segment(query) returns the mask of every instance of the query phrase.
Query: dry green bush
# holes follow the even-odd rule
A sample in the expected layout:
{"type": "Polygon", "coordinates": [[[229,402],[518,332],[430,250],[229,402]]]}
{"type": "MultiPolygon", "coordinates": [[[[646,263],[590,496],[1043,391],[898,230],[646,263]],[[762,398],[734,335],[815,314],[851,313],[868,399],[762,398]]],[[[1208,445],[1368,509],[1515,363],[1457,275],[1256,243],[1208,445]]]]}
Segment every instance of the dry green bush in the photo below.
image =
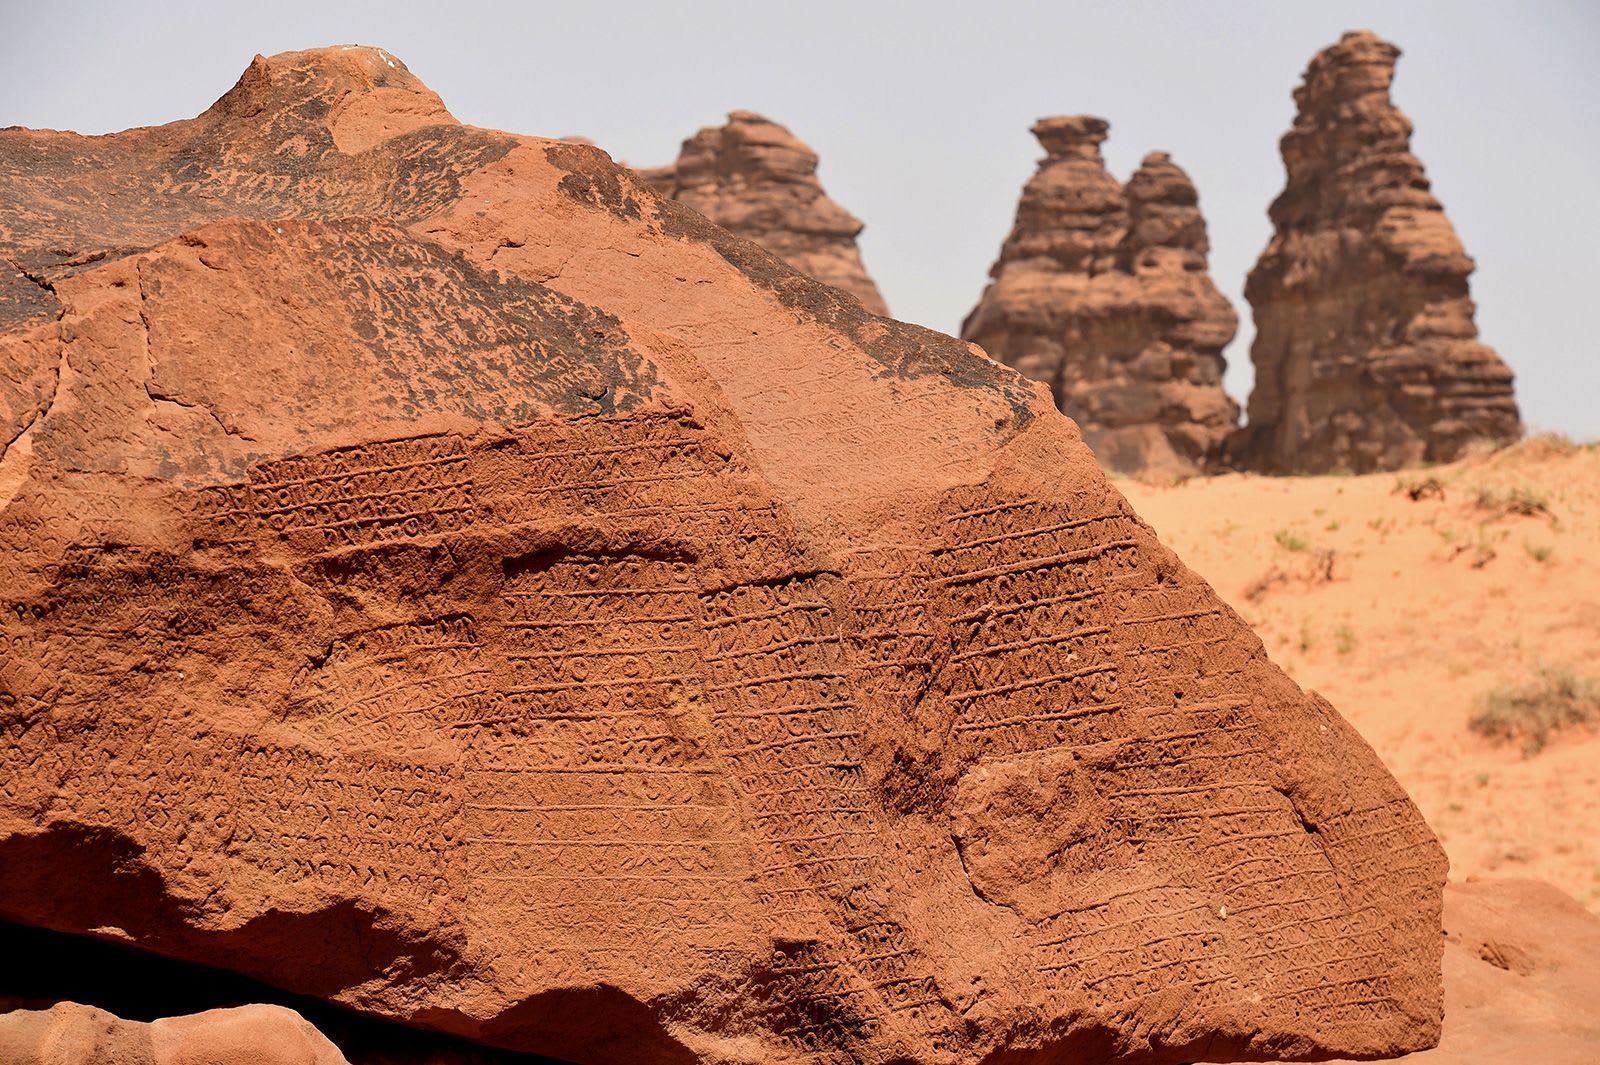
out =
{"type": "Polygon", "coordinates": [[[1583,725],[1593,728],[1600,723],[1600,685],[1569,670],[1542,668],[1534,680],[1517,687],[1493,689],[1481,698],[1479,707],[1469,720],[1470,730],[1497,742],[1520,741],[1523,753],[1531,756],[1544,748],[1552,732],[1565,727],[1583,725]]]}
{"type": "Polygon", "coordinates": [[[1479,488],[1475,500],[1476,507],[1491,516],[1486,520],[1493,520],[1510,515],[1533,517],[1551,514],[1549,504],[1545,498],[1526,486],[1519,486],[1509,489],[1479,488]]]}
{"type": "Polygon", "coordinates": [[[1444,484],[1436,477],[1431,476],[1424,478],[1398,478],[1392,494],[1405,494],[1413,503],[1428,499],[1445,500],[1444,484]]]}

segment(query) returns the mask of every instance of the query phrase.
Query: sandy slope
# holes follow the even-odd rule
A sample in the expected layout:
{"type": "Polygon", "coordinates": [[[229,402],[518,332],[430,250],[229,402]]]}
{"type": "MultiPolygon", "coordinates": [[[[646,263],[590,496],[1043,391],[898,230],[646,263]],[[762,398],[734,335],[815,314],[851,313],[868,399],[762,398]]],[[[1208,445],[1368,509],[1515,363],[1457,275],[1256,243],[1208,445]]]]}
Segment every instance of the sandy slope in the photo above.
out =
{"type": "Polygon", "coordinates": [[[1320,690],[1361,730],[1411,793],[1445,844],[1456,881],[1479,873],[1548,880],[1600,912],[1600,735],[1583,731],[1558,735],[1541,753],[1526,757],[1516,745],[1496,746],[1468,731],[1467,721],[1483,692],[1529,680],[1545,664],[1600,678],[1600,446],[1575,449],[1536,439],[1495,454],[1400,474],[1288,478],[1230,475],[1165,486],[1119,481],[1141,516],[1257,628],[1274,658],[1303,685],[1320,690]],[[1519,491],[1548,504],[1548,516],[1499,515],[1478,505],[1479,491],[1519,491]],[[1396,488],[1433,477],[1444,496],[1414,501],[1396,488]]]}

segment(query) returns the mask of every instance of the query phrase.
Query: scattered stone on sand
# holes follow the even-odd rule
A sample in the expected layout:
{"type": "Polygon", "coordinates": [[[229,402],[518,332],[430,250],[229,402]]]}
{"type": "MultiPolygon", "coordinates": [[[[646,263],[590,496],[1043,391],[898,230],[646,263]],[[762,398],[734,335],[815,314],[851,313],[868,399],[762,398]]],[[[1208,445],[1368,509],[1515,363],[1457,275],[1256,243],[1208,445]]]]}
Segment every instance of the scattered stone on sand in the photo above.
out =
{"type": "Polygon", "coordinates": [[[1238,405],[1223,392],[1224,348],[1234,336],[1238,317],[1207,274],[1208,239],[1193,182],[1164,152],[1150,153],[1125,187],[1106,170],[1100,148],[1110,126],[1092,115],[1041,119],[1032,129],[1048,153],[1023,191],[1013,227],[991,271],[992,281],[962,327],[963,338],[981,345],[991,356],[1050,386],[1060,409],[1075,419],[1101,463],[1114,470],[1148,476],[1187,475],[1212,468],[1238,421],[1238,405]]]}
{"type": "Polygon", "coordinates": [[[0,253],[16,270],[0,315],[0,919],[130,943],[396,1021],[582,1062],[1188,1060],[1201,1056],[1386,1056],[1432,1045],[1439,1031],[1443,853],[1405,793],[1335,709],[1273,666],[1255,634],[1132,513],[1046,392],[949,337],[887,319],[643,185],[597,148],[464,127],[388,52],[346,47],[261,58],[199,119],[103,137],[0,130],[0,253]]]}
{"type": "Polygon", "coordinates": [[[1467,280],[1474,267],[1410,147],[1411,124],[1389,99],[1398,48],[1368,32],[1352,32],[1314,57],[1294,95],[1299,114],[1281,143],[1288,183],[1270,209],[1275,234],[1248,278],[1246,289],[1257,327],[1251,353],[1256,373],[1245,427],[1230,448],[1238,463],[1272,473],[1364,472],[1459,459],[1472,445],[1508,443],[1522,434],[1510,369],[1479,339],[1467,280]]]}
{"type": "Polygon", "coordinates": [[[803,273],[856,296],[871,313],[885,315],[889,312],[880,292],[866,271],[856,242],[865,225],[827,195],[817,177],[818,155],[786,128],[752,111],[733,111],[724,126],[703,128],[684,142],[676,163],[637,171],[658,194],[677,199],[729,231],[756,242],[803,273]]]}

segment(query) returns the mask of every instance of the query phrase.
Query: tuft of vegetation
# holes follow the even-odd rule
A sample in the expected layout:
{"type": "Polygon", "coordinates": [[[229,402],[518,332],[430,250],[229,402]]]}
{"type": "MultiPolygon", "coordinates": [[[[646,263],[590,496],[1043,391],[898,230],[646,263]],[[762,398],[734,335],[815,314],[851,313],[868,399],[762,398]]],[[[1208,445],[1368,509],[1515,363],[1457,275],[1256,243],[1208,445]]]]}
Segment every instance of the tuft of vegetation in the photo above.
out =
{"type": "Polygon", "coordinates": [[[1592,679],[1580,677],[1569,670],[1543,668],[1534,680],[1518,687],[1493,689],[1482,698],[1478,709],[1468,721],[1470,730],[1495,742],[1520,741],[1524,755],[1530,756],[1542,750],[1555,730],[1581,725],[1592,728],[1600,724],[1600,686],[1592,679]]]}
{"type": "Polygon", "coordinates": [[[1423,479],[1397,479],[1394,494],[1403,494],[1415,503],[1427,499],[1436,499],[1441,501],[1445,499],[1444,484],[1436,477],[1430,476],[1423,479]]]}
{"type": "Polygon", "coordinates": [[[1307,541],[1291,533],[1287,530],[1279,530],[1274,536],[1275,541],[1281,546],[1290,551],[1297,552],[1305,550],[1309,545],[1307,541]]]}
{"type": "Polygon", "coordinates": [[[1335,629],[1335,642],[1336,650],[1339,655],[1347,655],[1353,652],[1357,645],[1357,639],[1354,630],[1347,624],[1342,624],[1335,629]]]}
{"type": "Polygon", "coordinates": [[[1303,654],[1309,653],[1315,645],[1315,641],[1311,631],[1309,621],[1302,621],[1299,634],[1298,643],[1299,651],[1303,654]]]}
{"type": "Polygon", "coordinates": [[[1542,459],[1567,457],[1585,449],[1586,445],[1573,441],[1568,435],[1558,432],[1543,432],[1532,435],[1513,445],[1510,450],[1523,457],[1536,460],[1542,459]]]}
{"type": "Polygon", "coordinates": [[[1489,514],[1488,521],[1511,515],[1530,517],[1547,516],[1551,513],[1547,499],[1525,486],[1519,486],[1511,489],[1499,490],[1485,487],[1478,490],[1474,503],[1477,508],[1489,514]]]}
{"type": "Polygon", "coordinates": [[[1548,561],[1552,556],[1554,552],[1554,547],[1549,545],[1537,545],[1525,543],[1524,546],[1529,555],[1536,561],[1542,563],[1548,561]]]}

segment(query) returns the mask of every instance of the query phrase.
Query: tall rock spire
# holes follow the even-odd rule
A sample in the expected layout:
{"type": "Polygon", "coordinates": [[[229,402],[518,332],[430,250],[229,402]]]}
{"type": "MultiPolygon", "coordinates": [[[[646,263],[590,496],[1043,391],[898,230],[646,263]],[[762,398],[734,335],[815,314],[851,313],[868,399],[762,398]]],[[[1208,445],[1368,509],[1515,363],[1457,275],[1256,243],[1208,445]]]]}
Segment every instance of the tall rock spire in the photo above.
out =
{"type": "Polygon", "coordinates": [[[1232,448],[1244,465],[1275,472],[1394,469],[1416,461],[1450,461],[1475,440],[1506,441],[1522,433],[1509,368],[1478,339],[1467,279],[1475,266],[1431,190],[1421,162],[1410,150],[1411,124],[1389,99],[1398,47],[1364,31],[1349,33],[1313,58],[1294,97],[1299,110],[1293,127],[1280,141],[1288,183],[1269,211],[1275,234],[1249,276],[1246,291],[1258,328],[1252,351],[1256,372],[1247,425],[1232,448]]]}
{"type": "Polygon", "coordinates": [[[1048,154],[1024,189],[1012,229],[991,272],[992,282],[963,326],[963,337],[981,345],[994,357],[1051,386],[1059,407],[1078,421],[1088,443],[1105,466],[1138,474],[1192,473],[1211,466],[1237,422],[1238,406],[1222,392],[1223,349],[1236,332],[1237,316],[1206,273],[1207,238],[1195,188],[1185,172],[1164,153],[1151,153],[1125,187],[1106,170],[1099,148],[1110,126],[1092,115],[1044,118],[1032,130],[1048,154]]]}
{"type": "Polygon", "coordinates": [[[827,195],[817,177],[818,155],[784,127],[752,111],[734,111],[722,127],[706,127],[684,142],[675,165],[638,171],[655,190],[683,202],[721,226],[758,243],[804,273],[856,296],[870,312],[886,316],[888,307],[864,267],[856,240],[864,225],[827,195]]]}

